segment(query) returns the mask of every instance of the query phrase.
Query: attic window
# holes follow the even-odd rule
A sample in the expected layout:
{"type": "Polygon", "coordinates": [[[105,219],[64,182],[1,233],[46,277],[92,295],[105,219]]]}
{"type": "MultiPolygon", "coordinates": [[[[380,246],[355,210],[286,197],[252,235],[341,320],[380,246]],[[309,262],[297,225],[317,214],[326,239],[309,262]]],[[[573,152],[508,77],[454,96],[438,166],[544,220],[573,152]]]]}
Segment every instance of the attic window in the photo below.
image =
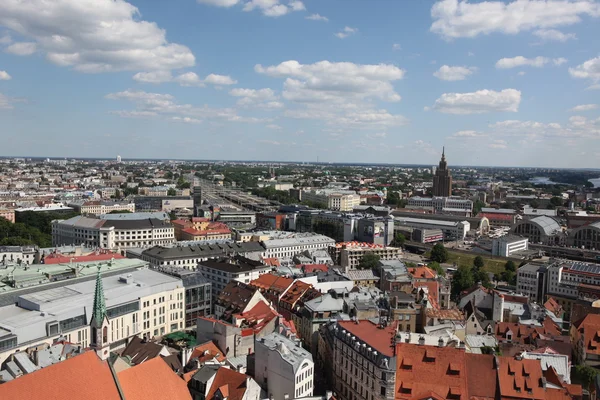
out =
{"type": "Polygon", "coordinates": [[[412,367],[413,365],[411,360],[407,358],[403,358],[401,368],[405,370],[412,370],[412,367]]]}
{"type": "Polygon", "coordinates": [[[448,374],[451,375],[459,375],[460,373],[460,365],[457,363],[450,363],[448,369],[448,374]]]}
{"type": "Polygon", "coordinates": [[[400,386],[400,393],[407,394],[411,394],[412,392],[412,383],[408,382],[402,382],[400,386]]]}
{"type": "Polygon", "coordinates": [[[515,373],[515,372],[510,363],[508,365],[508,373],[509,375],[513,375],[514,377],[515,373]]]}
{"type": "Polygon", "coordinates": [[[460,399],[461,397],[461,389],[458,387],[451,387],[449,390],[449,392],[447,398],[450,399],[460,399]]]}
{"type": "Polygon", "coordinates": [[[425,351],[425,362],[435,362],[435,358],[436,358],[435,352],[429,349],[425,351]]]}

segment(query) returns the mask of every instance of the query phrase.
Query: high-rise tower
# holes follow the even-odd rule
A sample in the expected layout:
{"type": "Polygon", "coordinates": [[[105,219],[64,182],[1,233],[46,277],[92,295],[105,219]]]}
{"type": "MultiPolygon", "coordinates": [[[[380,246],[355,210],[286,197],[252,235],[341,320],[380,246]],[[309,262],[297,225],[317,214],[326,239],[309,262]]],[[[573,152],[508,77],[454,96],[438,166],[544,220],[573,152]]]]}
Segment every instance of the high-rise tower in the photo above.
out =
{"type": "Polygon", "coordinates": [[[94,297],[93,310],[93,314],[90,322],[91,328],[91,341],[90,345],[101,359],[106,360],[109,356],[109,336],[110,324],[108,319],[102,282],[100,270],[100,267],[98,267],[94,297]]]}
{"type": "Polygon", "coordinates": [[[433,178],[433,196],[446,197],[451,196],[452,190],[452,179],[449,169],[448,171],[447,163],[445,157],[445,149],[443,148],[442,156],[437,169],[433,178]]]}

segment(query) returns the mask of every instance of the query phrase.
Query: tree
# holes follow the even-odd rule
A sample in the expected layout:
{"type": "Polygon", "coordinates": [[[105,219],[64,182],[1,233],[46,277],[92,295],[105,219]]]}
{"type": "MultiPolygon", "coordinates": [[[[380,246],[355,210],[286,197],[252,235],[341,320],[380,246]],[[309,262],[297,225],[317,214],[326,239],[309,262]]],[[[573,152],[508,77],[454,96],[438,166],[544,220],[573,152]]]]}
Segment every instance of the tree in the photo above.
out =
{"type": "Polygon", "coordinates": [[[122,214],[131,213],[131,211],[127,210],[114,210],[108,213],[111,214],[122,214]]]}
{"type": "Polygon", "coordinates": [[[550,204],[554,207],[558,207],[563,205],[564,203],[563,199],[561,197],[555,196],[550,199],[550,204]]]}
{"type": "Polygon", "coordinates": [[[169,188],[167,194],[169,196],[176,196],[176,190],[173,188],[169,188]]]}
{"type": "Polygon", "coordinates": [[[476,256],[473,262],[474,267],[479,270],[485,266],[485,262],[483,258],[482,257],[478,255],[479,256],[476,256]]]}
{"type": "Polygon", "coordinates": [[[516,264],[511,260],[510,260],[506,262],[505,266],[505,270],[508,271],[515,272],[516,270],[516,264]]]}
{"type": "Polygon", "coordinates": [[[503,271],[500,275],[502,281],[506,282],[510,285],[516,285],[516,275],[514,271],[510,271],[506,270],[507,271],[503,271]]]}
{"type": "Polygon", "coordinates": [[[475,283],[475,279],[473,275],[471,267],[463,265],[457,269],[452,278],[451,287],[451,293],[454,298],[457,299],[462,291],[473,286],[475,283]]]}
{"type": "Polygon", "coordinates": [[[431,270],[435,271],[438,275],[443,276],[445,276],[445,272],[444,270],[439,263],[434,261],[434,262],[429,263],[428,266],[431,270]]]}
{"type": "Polygon", "coordinates": [[[594,368],[587,365],[577,365],[574,370],[574,380],[578,382],[583,386],[590,390],[593,383],[597,376],[599,372],[598,370],[594,368]]]}
{"type": "Polygon", "coordinates": [[[485,207],[485,203],[479,199],[475,201],[473,205],[473,211],[474,215],[475,215],[479,214],[482,208],[485,207]]]}
{"type": "Polygon", "coordinates": [[[121,193],[119,189],[115,189],[115,193],[114,197],[117,199],[120,199],[121,197],[121,193]]]}
{"type": "Polygon", "coordinates": [[[431,260],[436,262],[443,263],[447,261],[448,259],[448,252],[447,250],[442,243],[436,243],[433,247],[431,251],[430,256],[431,260]]]}
{"type": "Polygon", "coordinates": [[[394,238],[394,244],[399,247],[404,247],[404,245],[406,241],[406,237],[401,233],[396,233],[395,237],[394,238]]]}
{"type": "Polygon", "coordinates": [[[374,269],[379,266],[380,256],[373,253],[366,253],[362,258],[358,266],[359,269],[374,269]]]}

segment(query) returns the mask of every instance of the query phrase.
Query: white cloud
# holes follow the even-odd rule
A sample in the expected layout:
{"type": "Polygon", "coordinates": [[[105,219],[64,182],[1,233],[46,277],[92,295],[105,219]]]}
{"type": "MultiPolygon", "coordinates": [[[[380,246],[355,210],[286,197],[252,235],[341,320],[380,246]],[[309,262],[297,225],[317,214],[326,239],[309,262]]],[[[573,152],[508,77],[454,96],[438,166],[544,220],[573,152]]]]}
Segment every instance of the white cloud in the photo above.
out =
{"type": "Polygon", "coordinates": [[[515,34],[524,31],[555,28],[555,27],[572,25],[580,22],[582,16],[600,17],[600,3],[586,0],[516,0],[507,2],[501,1],[484,1],[473,3],[466,0],[442,0],[435,3],[431,9],[431,15],[434,20],[429,30],[440,35],[445,39],[462,38],[472,38],[482,34],[485,35],[493,33],[515,34]]]}
{"type": "Polygon", "coordinates": [[[1,93],[0,94],[0,110],[5,109],[12,109],[13,107],[9,98],[1,93]]]}
{"type": "Polygon", "coordinates": [[[596,104],[582,104],[584,105],[579,105],[572,108],[568,111],[574,112],[578,112],[585,111],[594,110],[598,108],[598,105],[596,104]]]}
{"type": "Polygon", "coordinates": [[[504,136],[518,137],[529,142],[535,141],[542,142],[546,139],[551,138],[569,138],[574,139],[596,137],[600,134],[600,118],[590,120],[582,116],[573,116],[569,118],[569,122],[564,126],[559,123],[546,123],[534,121],[529,121],[509,120],[497,122],[489,125],[493,137],[504,136]]]}
{"type": "Polygon", "coordinates": [[[163,71],[141,72],[138,73],[133,76],[133,79],[139,82],[146,83],[152,83],[156,84],[159,83],[168,82],[172,80],[171,72],[167,70],[163,70],[163,71]]]}
{"type": "Polygon", "coordinates": [[[442,65],[433,75],[441,80],[448,81],[457,81],[466,79],[470,75],[474,73],[477,69],[476,67],[454,66],[442,65]]]}
{"type": "Polygon", "coordinates": [[[219,7],[229,8],[230,7],[237,5],[240,1],[241,0],[197,0],[198,3],[203,4],[219,7]]]}
{"type": "Polygon", "coordinates": [[[283,103],[278,101],[278,97],[273,90],[269,88],[257,89],[236,88],[229,91],[229,95],[240,98],[237,102],[238,105],[246,107],[253,107],[267,109],[275,109],[283,107],[283,103]]]}
{"type": "Polygon", "coordinates": [[[10,35],[4,35],[0,37],[0,44],[3,45],[7,45],[11,43],[12,43],[12,39],[10,35]]]}
{"type": "Polygon", "coordinates": [[[358,29],[346,26],[343,30],[334,34],[337,37],[341,39],[344,39],[351,35],[353,35],[357,33],[358,31],[358,29]]]}
{"type": "Polygon", "coordinates": [[[558,30],[552,29],[539,29],[535,31],[534,30],[533,34],[541,39],[545,41],[550,41],[565,42],[569,40],[576,39],[576,35],[574,33],[570,33],[566,34],[558,30]]]}
{"type": "Polygon", "coordinates": [[[110,114],[117,115],[121,117],[128,118],[145,118],[154,117],[158,115],[156,112],[148,111],[123,110],[119,110],[115,111],[111,111],[110,114]]]}
{"type": "Polygon", "coordinates": [[[202,120],[194,118],[186,117],[179,117],[175,116],[177,117],[172,117],[172,120],[191,124],[195,124],[202,123],[202,120]]]}
{"type": "Polygon", "coordinates": [[[497,139],[498,140],[493,140],[488,146],[488,147],[496,149],[505,149],[509,146],[507,146],[507,142],[505,140],[497,139]]]}
{"type": "Polygon", "coordinates": [[[442,113],[457,114],[478,114],[492,112],[517,112],[521,99],[521,92],[514,89],[505,89],[501,91],[484,90],[468,93],[445,93],[436,100],[432,108],[442,113]]]}
{"type": "Polygon", "coordinates": [[[551,60],[548,58],[540,56],[533,58],[528,58],[521,56],[517,56],[512,58],[503,58],[497,61],[495,65],[499,69],[506,69],[524,66],[541,67],[550,62],[551,60]]]}
{"type": "Polygon", "coordinates": [[[1,0],[0,5],[0,24],[22,36],[33,40],[38,50],[44,52],[48,60],[60,66],[71,67],[80,72],[93,73],[115,71],[144,71],[169,70],[193,66],[195,62],[194,56],[188,47],[167,41],[165,30],[158,27],[155,23],[142,20],[138,9],[126,1],[100,0],[31,0],[26,2],[18,0],[1,0]]]}
{"type": "Polygon", "coordinates": [[[174,77],[174,81],[178,83],[182,86],[200,86],[200,87],[204,86],[204,83],[196,73],[192,72],[189,72],[181,74],[175,78],[174,77]]]}
{"type": "Polygon", "coordinates": [[[295,0],[291,1],[286,4],[282,4],[279,0],[250,0],[244,4],[243,11],[249,12],[256,9],[261,11],[265,16],[272,17],[279,17],[287,14],[291,12],[302,11],[306,9],[302,1],[295,0]]]}
{"type": "Polygon", "coordinates": [[[474,130],[463,130],[457,132],[451,136],[449,137],[452,138],[457,139],[461,139],[478,138],[488,136],[486,135],[478,132],[474,130]]]}
{"type": "Polygon", "coordinates": [[[123,116],[158,116],[170,120],[192,123],[196,123],[202,120],[210,120],[230,122],[251,123],[259,123],[270,122],[273,120],[266,118],[247,117],[238,115],[235,109],[229,108],[213,108],[206,106],[196,106],[189,104],[179,104],[171,94],[152,93],[129,89],[124,91],[115,93],[111,93],[105,96],[108,99],[126,101],[131,103],[136,107],[132,110],[124,110],[112,112],[115,114],[123,116]],[[180,119],[173,118],[178,116],[180,119]]]}
{"type": "Polygon", "coordinates": [[[522,76],[526,75],[526,72],[524,71],[519,71],[517,74],[517,75],[522,76]]]}
{"type": "MultiPolygon", "coordinates": [[[[4,51],[8,53],[21,56],[25,56],[30,55],[36,52],[37,48],[36,43],[30,42],[19,42],[13,44],[6,47],[4,51]]],[[[1,16],[0,18],[0,24],[1,22],[1,16]]]]}
{"type": "Polygon", "coordinates": [[[586,88],[585,90],[600,90],[600,84],[596,84],[592,85],[586,88]]]}
{"type": "Polygon", "coordinates": [[[400,101],[401,97],[395,91],[392,82],[403,78],[405,71],[393,65],[388,64],[368,65],[356,64],[348,62],[341,62],[335,63],[327,61],[322,61],[312,64],[301,64],[297,61],[292,60],[273,66],[264,67],[260,65],[255,66],[255,72],[275,77],[285,78],[283,95],[285,99],[301,103],[324,102],[346,103],[350,100],[356,100],[374,98],[386,101],[400,101]]]}
{"type": "Polygon", "coordinates": [[[387,133],[385,132],[380,132],[376,133],[370,133],[365,136],[370,139],[383,139],[387,137],[387,133]]]}
{"type": "Polygon", "coordinates": [[[264,144],[272,145],[277,146],[282,145],[282,143],[278,141],[271,140],[267,140],[263,139],[262,140],[258,140],[259,143],[264,144]]]}
{"type": "Polygon", "coordinates": [[[401,45],[397,43],[395,43],[392,45],[392,49],[395,51],[397,51],[401,50],[401,45]]]}
{"type": "Polygon", "coordinates": [[[0,80],[9,80],[13,78],[5,71],[1,70],[0,70],[0,80]]]}
{"type": "Polygon", "coordinates": [[[305,18],[309,20],[317,21],[328,22],[329,20],[328,18],[317,13],[313,14],[312,14],[306,17],[305,18]]]}
{"type": "Polygon", "coordinates": [[[552,60],[552,61],[554,65],[559,66],[569,61],[565,58],[561,57],[560,58],[556,58],[552,60]]]}
{"type": "Polygon", "coordinates": [[[573,68],[569,68],[570,75],[574,78],[590,79],[595,82],[600,81],[600,56],[592,59],[588,60],[581,64],[573,68]]]}
{"type": "Polygon", "coordinates": [[[281,130],[282,128],[281,126],[274,124],[270,124],[266,125],[266,128],[276,130],[281,130]]]}
{"type": "Polygon", "coordinates": [[[237,81],[233,79],[229,76],[225,75],[210,74],[205,78],[204,82],[209,84],[216,85],[232,85],[237,83],[237,81]]]}

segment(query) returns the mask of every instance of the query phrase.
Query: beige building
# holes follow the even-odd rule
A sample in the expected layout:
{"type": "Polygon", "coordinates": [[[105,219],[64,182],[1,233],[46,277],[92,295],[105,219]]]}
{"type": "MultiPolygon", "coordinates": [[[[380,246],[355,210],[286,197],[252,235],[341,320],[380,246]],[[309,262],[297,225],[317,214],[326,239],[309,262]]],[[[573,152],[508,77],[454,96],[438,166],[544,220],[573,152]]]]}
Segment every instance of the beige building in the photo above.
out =
{"type": "Polygon", "coordinates": [[[4,218],[10,222],[14,223],[15,221],[15,213],[14,209],[12,209],[0,208],[0,218],[4,218]]]}
{"type": "Polygon", "coordinates": [[[333,246],[329,247],[329,252],[332,259],[336,265],[340,265],[347,269],[356,269],[363,257],[367,254],[374,254],[379,256],[380,260],[393,260],[398,259],[402,254],[402,249],[400,248],[386,246],[369,243],[352,241],[354,242],[347,242],[337,243],[333,246]]]}
{"type": "Polygon", "coordinates": [[[135,212],[135,203],[117,203],[97,201],[89,201],[84,203],[80,207],[80,213],[84,215],[101,215],[108,214],[115,211],[127,211],[132,213],[135,212]]]}
{"type": "MultiPolygon", "coordinates": [[[[39,286],[41,290],[16,296],[16,303],[0,307],[0,364],[13,353],[51,344],[59,337],[64,337],[67,341],[86,347],[92,345],[92,333],[90,325],[96,304],[98,280],[88,279],[89,280],[43,290],[45,286],[39,286]]],[[[138,260],[119,260],[120,263],[138,263],[142,269],[104,277],[99,275],[107,320],[104,344],[111,351],[124,348],[133,335],[152,337],[161,336],[185,328],[185,290],[181,280],[143,267],[147,264],[138,260]]],[[[111,271],[105,264],[101,268],[107,276],[111,271]]]]}

